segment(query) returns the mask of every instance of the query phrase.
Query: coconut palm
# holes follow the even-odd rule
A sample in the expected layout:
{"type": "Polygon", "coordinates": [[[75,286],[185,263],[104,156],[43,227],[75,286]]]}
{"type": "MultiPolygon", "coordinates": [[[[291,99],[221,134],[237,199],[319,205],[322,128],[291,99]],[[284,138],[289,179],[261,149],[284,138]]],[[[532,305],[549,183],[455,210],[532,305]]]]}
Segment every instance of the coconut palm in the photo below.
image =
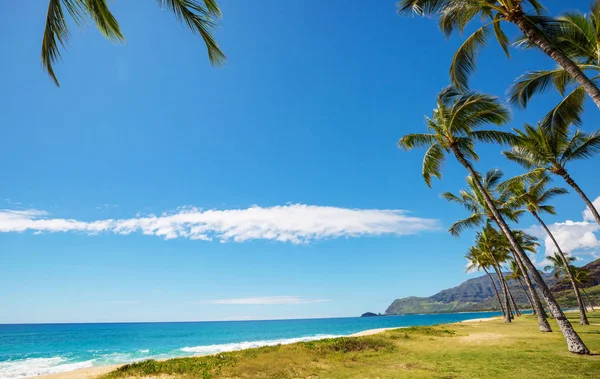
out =
{"type": "MultiPolygon", "coordinates": [[[[471,212],[471,214],[468,218],[457,221],[450,227],[449,232],[454,236],[458,236],[465,230],[476,226],[480,226],[493,219],[493,214],[486,204],[482,193],[477,187],[473,177],[469,175],[466,179],[468,187],[468,190],[461,190],[458,195],[448,192],[443,193],[442,196],[446,201],[457,203],[471,212]]],[[[510,198],[507,193],[498,193],[497,188],[504,174],[498,169],[487,170],[485,176],[481,177],[480,181],[485,191],[489,194],[494,194],[494,203],[500,214],[513,222],[517,222],[519,217],[524,211],[519,209],[513,202],[509,202],[510,198]]]]}
{"type": "MultiPolygon", "coordinates": [[[[547,35],[551,37],[553,44],[570,57],[579,67],[581,71],[588,71],[593,73],[591,80],[599,79],[600,65],[598,60],[600,55],[600,0],[596,0],[592,2],[589,15],[576,12],[567,12],[557,18],[558,24],[547,35]]],[[[509,92],[509,99],[514,103],[525,108],[533,95],[543,92],[549,88],[554,88],[565,98],[561,103],[571,106],[583,107],[584,95],[583,89],[563,67],[559,66],[553,69],[545,70],[539,70],[528,72],[518,79],[509,92]]],[[[531,47],[526,37],[516,44],[527,47],[531,47]]]]}
{"type": "Polygon", "coordinates": [[[509,159],[532,171],[524,176],[515,178],[516,181],[524,177],[538,177],[541,173],[548,172],[562,177],[581,197],[596,220],[600,225],[600,215],[590,200],[569,174],[566,168],[566,164],[576,159],[586,159],[600,152],[600,130],[589,134],[578,130],[572,131],[568,124],[557,124],[551,128],[545,127],[539,124],[535,127],[526,123],[523,130],[514,129],[517,137],[513,142],[512,147],[509,151],[505,151],[504,155],[509,159]]]}
{"type": "Polygon", "coordinates": [[[497,98],[477,93],[463,93],[449,86],[437,95],[437,107],[433,112],[433,116],[427,119],[428,133],[414,133],[403,136],[398,143],[401,148],[408,150],[418,147],[427,148],[423,161],[422,174],[426,183],[430,186],[432,176],[440,178],[442,165],[446,155],[452,153],[471,175],[475,184],[494,217],[494,219],[508,240],[513,250],[534,278],[543,295],[565,338],[570,352],[589,355],[589,351],[564,314],[541,276],[518,243],[514,235],[495,205],[490,195],[484,189],[472,164],[478,157],[474,148],[475,142],[480,141],[501,143],[514,142],[514,135],[494,130],[481,130],[485,124],[503,125],[509,121],[509,112],[497,98]]]}
{"type": "Polygon", "coordinates": [[[473,270],[477,270],[482,269],[489,278],[497,300],[502,313],[504,318],[507,315],[494,280],[492,276],[489,272],[489,268],[492,264],[489,255],[485,254],[475,246],[473,246],[469,249],[469,253],[465,257],[469,263],[467,267],[466,271],[469,272],[473,270]]]}
{"type": "Polygon", "coordinates": [[[496,273],[503,293],[503,302],[506,312],[504,315],[505,322],[511,322],[512,315],[510,301],[510,294],[502,273],[500,263],[506,259],[507,255],[507,250],[502,249],[502,245],[498,243],[500,235],[488,222],[486,226],[476,233],[475,248],[483,255],[489,258],[490,265],[496,273]]]}
{"type": "Polygon", "coordinates": [[[589,284],[590,280],[590,272],[587,268],[583,267],[579,267],[571,266],[571,270],[574,274],[575,280],[580,287],[582,291],[586,297],[589,305],[593,313],[595,310],[593,304],[589,296],[585,290],[585,286],[589,284]]]}
{"type": "MultiPolygon", "coordinates": [[[[446,200],[457,203],[465,208],[470,212],[470,216],[453,224],[450,229],[450,233],[456,236],[466,229],[481,225],[490,221],[494,220],[494,214],[487,204],[483,194],[477,187],[474,179],[471,175],[467,177],[468,190],[462,190],[457,196],[449,192],[441,194],[446,200]]],[[[484,177],[480,179],[482,187],[492,200],[498,212],[503,216],[513,221],[517,221],[518,217],[525,211],[517,209],[513,203],[512,207],[509,202],[510,198],[507,192],[498,191],[498,186],[502,178],[502,174],[500,170],[495,169],[488,171],[484,177]]],[[[538,324],[541,332],[550,332],[551,328],[546,319],[540,299],[529,277],[526,275],[525,279],[531,295],[534,300],[535,312],[538,318],[538,324]]],[[[527,268],[506,238],[503,242],[506,248],[512,251],[516,261],[522,266],[522,271],[527,272],[527,268]]],[[[513,231],[513,236],[521,248],[526,251],[520,239],[523,236],[513,231]]]]}
{"type": "MultiPolygon", "coordinates": [[[[119,24],[109,9],[106,0],[49,0],[46,22],[42,44],[41,57],[44,68],[57,86],[60,86],[53,67],[61,58],[60,47],[65,47],[69,37],[68,21],[65,16],[65,10],[77,25],[84,24],[86,18],[91,18],[104,36],[111,40],[120,41],[124,40],[119,24]]],[[[179,20],[184,23],[195,33],[199,34],[203,39],[207,48],[210,64],[220,64],[224,62],[225,56],[212,35],[212,29],[216,24],[216,20],[221,17],[221,12],[216,0],[157,0],[160,8],[166,8],[174,13],[179,20]]]]}
{"type": "Polygon", "coordinates": [[[545,9],[538,0],[399,0],[398,5],[398,13],[403,14],[409,14],[416,13],[421,15],[436,16],[441,30],[447,37],[457,30],[462,33],[468,24],[475,18],[482,18],[486,23],[470,35],[459,48],[453,57],[450,73],[452,83],[460,88],[466,88],[468,84],[468,75],[475,70],[477,53],[487,42],[489,35],[493,32],[497,40],[508,57],[510,41],[502,29],[502,22],[508,22],[514,24],[526,37],[529,42],[541,50],[563,68],[588,94],[600,109],[600,90],[596,85],[564,51],[554,44],[550,35],[552,30],[558,27],[557,22],[543,15],[545,9]]]}
{"type": "Polygon", "coordinates": [[[547,203],[555,196],[568,193],[566,189],[557,187],[551,188],[546,188],[552,179],[546,173],[542,173],[539,178],[526,178],[522,177],[515,181],[512,181],[507,190],[513,195],[512,203],[517,204],[522,206],[530,212],[546,232],[549,237],[552,241],[557,250],[557,255],[562,261],[565,273],[571,283],[573,289],[576,296],[580,313],[580,325],[590,325],[586,315],[586,309],[575,279],[570,269],[570,265],[568,260],[554,236],[546,224],[541,218],[540,214],[545,213],[555,215],[556,212],[553,206],[547,203]]]}

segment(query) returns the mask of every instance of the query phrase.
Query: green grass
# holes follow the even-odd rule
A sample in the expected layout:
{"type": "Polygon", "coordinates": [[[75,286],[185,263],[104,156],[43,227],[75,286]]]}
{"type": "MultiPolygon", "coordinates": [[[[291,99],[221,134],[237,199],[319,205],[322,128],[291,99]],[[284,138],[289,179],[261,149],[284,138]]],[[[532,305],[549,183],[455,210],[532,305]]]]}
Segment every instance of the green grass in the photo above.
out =
{"type": "MultiPolygon", "coordinates": [[[[468,378],[598,378],[600,374],[600,355],[578,356],[567,352],[566,345],[556,324],[551,320],[555,333],[538,333],[535,318],[523,315],[510,325],[497,321],[443,325],[432,327],[414,327],[392,330],[374,336],[351,338],[338,338],[309,342],[259,348],[196,358],[180,358],[161,361],[146,361],[124,366],[100,378],[102,379],[145,378],[278,378],[282,379],[301,378],[468,378]]],[[[583,339],[594,354],[600,354],[600,311],[589,314],[591,326],[575,326],[583,339]]],[[[571,313],[568,317],[573,321],[577,322],[577,313],[571,313]]]]}

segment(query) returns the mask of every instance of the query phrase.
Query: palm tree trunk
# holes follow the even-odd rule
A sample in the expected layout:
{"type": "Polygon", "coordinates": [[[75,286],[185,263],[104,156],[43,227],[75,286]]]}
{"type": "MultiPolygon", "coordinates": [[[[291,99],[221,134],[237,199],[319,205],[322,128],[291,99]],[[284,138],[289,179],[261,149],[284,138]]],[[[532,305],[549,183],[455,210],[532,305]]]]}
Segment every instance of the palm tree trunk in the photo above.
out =
{"type": "Polygon", "coordinates": [[[505,322],[511,322],[512,317],[512,313],[509,301],[506,284],[505,283],[501,271],[498,267],[499,266],[496,257],[490,252],[488,252],[492,258],[494,262],[492,266],[496,272],[502,290],[503,296],[503,300],[506,311],[504,318],[505,322]]]}
{"type": "Polygon", "coordinates": [[[586,296],[588,303],[589,304],[592,311],[593,312],[595,312],[595,310],[592,303],[590,298],[586,291],[582,287],[582,291],[583,291],[585,296],[586,296]]]}
{"type": "Polygon", "coordinates": [[[511,16],[507,17],[507,20],[512,22],[523,32],[530,42],[536,45],[547,55],[555,61],[568,72],[573,79],[580,84],[600,109],[600,90],[571,59],[559,50],[554,47],[551,43],[526,16],[522,10],[518,9],[517,11],[513,12],[511,16]]]}
{"type": "Polygon", "coordinates": [[[476,186],[483,196],[487,206],[493,215],[500,228],[507,238],[510,244],[526,266],[539,287],[552,315],[554,316],[565,338],[569,351],[578,354],[590,354],[590,352],[562,311],[549,288],[535,267],[519,244],[489,195],[482,185],[477,173],[471,165],[466,159],[456,144],[452,144],[451,147],[456,158],[470,173],[476,186]]]}
{"type": "Polygon", "coordinates": [[[582,198],[593,215],[598,224],[600,224],[600,215],[598,211],[590,200],[581,189],[570,176],[565,168],[559,167],[555,173],[563,177],[567,184],[571,186],[580,196],[582,198]]]}
{"type": "Polygon", "coordinates": [[[506,314],[499,295],[498,291],[492,276],[490,274],[485,267],[482,267],[485,273],[486,273],[490,280],[497,299],[498,301],[498,303],[503,315],[504,318],[506,314]]]}
{"type": "Polygon", "coordinates": [[[525,288],[521,279],[517,278],[516,280],[517,280],[520,286],[524,293],[527,298],[532,310],[533,314],[536,314],[536,310],[529,294],[525,288]]]}
{"type": "Polygon", "coordinates": [[[525,282],[530,295],[533,302],[534,310],[534,314],[536,314],[538,319],[538,324],[541,332],[552,332],[551,328],[547,320],[548,317],[541,302],[540,297],[534,286],[528,273],[528,270],[516,252],[511,247],[511,251],[515,260],[523,273],[523,278],[525,282]]]}
{"type": "MultiPolygon", "coordinates": [[[[509,295],[512,305],[515,311],[516,316],[521,316],[521,313],[516,302],[515,301],[511,291],[510,290],[507,284],[507,291],[509,295]]],[[[505,282],[506,284],[506,281],[505,282]]]]}
{"type": "Polygon", "coordinates": [[[565,266],[565,270],[570,281],[572,285],[577,301],[580,313],[580,325],[589,325],[586,313],[586,309],[581,295],[571,269],[570,265],[563,252],[555,238],[547,226],[535,211],[531,211],[532,214],[544,229],[553,242],[557,249],[562,261],[565,266]]]}

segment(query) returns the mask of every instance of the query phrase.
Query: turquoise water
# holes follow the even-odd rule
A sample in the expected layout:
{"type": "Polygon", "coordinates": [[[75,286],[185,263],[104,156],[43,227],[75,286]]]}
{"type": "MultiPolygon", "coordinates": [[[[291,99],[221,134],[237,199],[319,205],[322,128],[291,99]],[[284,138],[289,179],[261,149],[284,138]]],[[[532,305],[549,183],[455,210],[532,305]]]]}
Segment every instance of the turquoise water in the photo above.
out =
{"type": "Polygon", "coordinates": [[[498,316],[499,312],[483,312],[479,313],[465,313],[352,318],[254,321],[167,323],[115,323],[93,324],[42,324],[0,325],[0,379],[18,379],[53,373],[65,372],[87,367],[125,363],[146,359],[199,355],[263,346],[347,335],[369,329],[447,323],[476,318],[498,316]]]}

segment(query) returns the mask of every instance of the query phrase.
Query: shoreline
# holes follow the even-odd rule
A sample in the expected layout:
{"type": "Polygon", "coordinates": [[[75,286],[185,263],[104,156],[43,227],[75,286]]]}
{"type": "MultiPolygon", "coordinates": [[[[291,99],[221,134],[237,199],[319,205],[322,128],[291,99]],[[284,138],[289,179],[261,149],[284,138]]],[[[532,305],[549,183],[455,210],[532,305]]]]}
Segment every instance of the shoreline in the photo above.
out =
{"type": "MultiPolygon", "coordinates": [[[[102,366],[94,366],[65,372],[29,377],[26,379],[90,379],[110,372],[129,363],[123,363],[121,364],[117,364],[102,366]]],[[[354,333],[343,337],[360,337],[378,334],[390,330],[406,328],[410,326],[405,326],[401,327],[393,327],[369,329],[354,333]]],[[[448,324],[472,323],[489,321],[500,318],[498,316],[493,316],[493,317],[469,319],[451,323],[445,323],[448,324]]],[[[164,360],[179,358],[199,357],[207,355],[193,355],[187,356],[159,359],[164,360]]]]}

